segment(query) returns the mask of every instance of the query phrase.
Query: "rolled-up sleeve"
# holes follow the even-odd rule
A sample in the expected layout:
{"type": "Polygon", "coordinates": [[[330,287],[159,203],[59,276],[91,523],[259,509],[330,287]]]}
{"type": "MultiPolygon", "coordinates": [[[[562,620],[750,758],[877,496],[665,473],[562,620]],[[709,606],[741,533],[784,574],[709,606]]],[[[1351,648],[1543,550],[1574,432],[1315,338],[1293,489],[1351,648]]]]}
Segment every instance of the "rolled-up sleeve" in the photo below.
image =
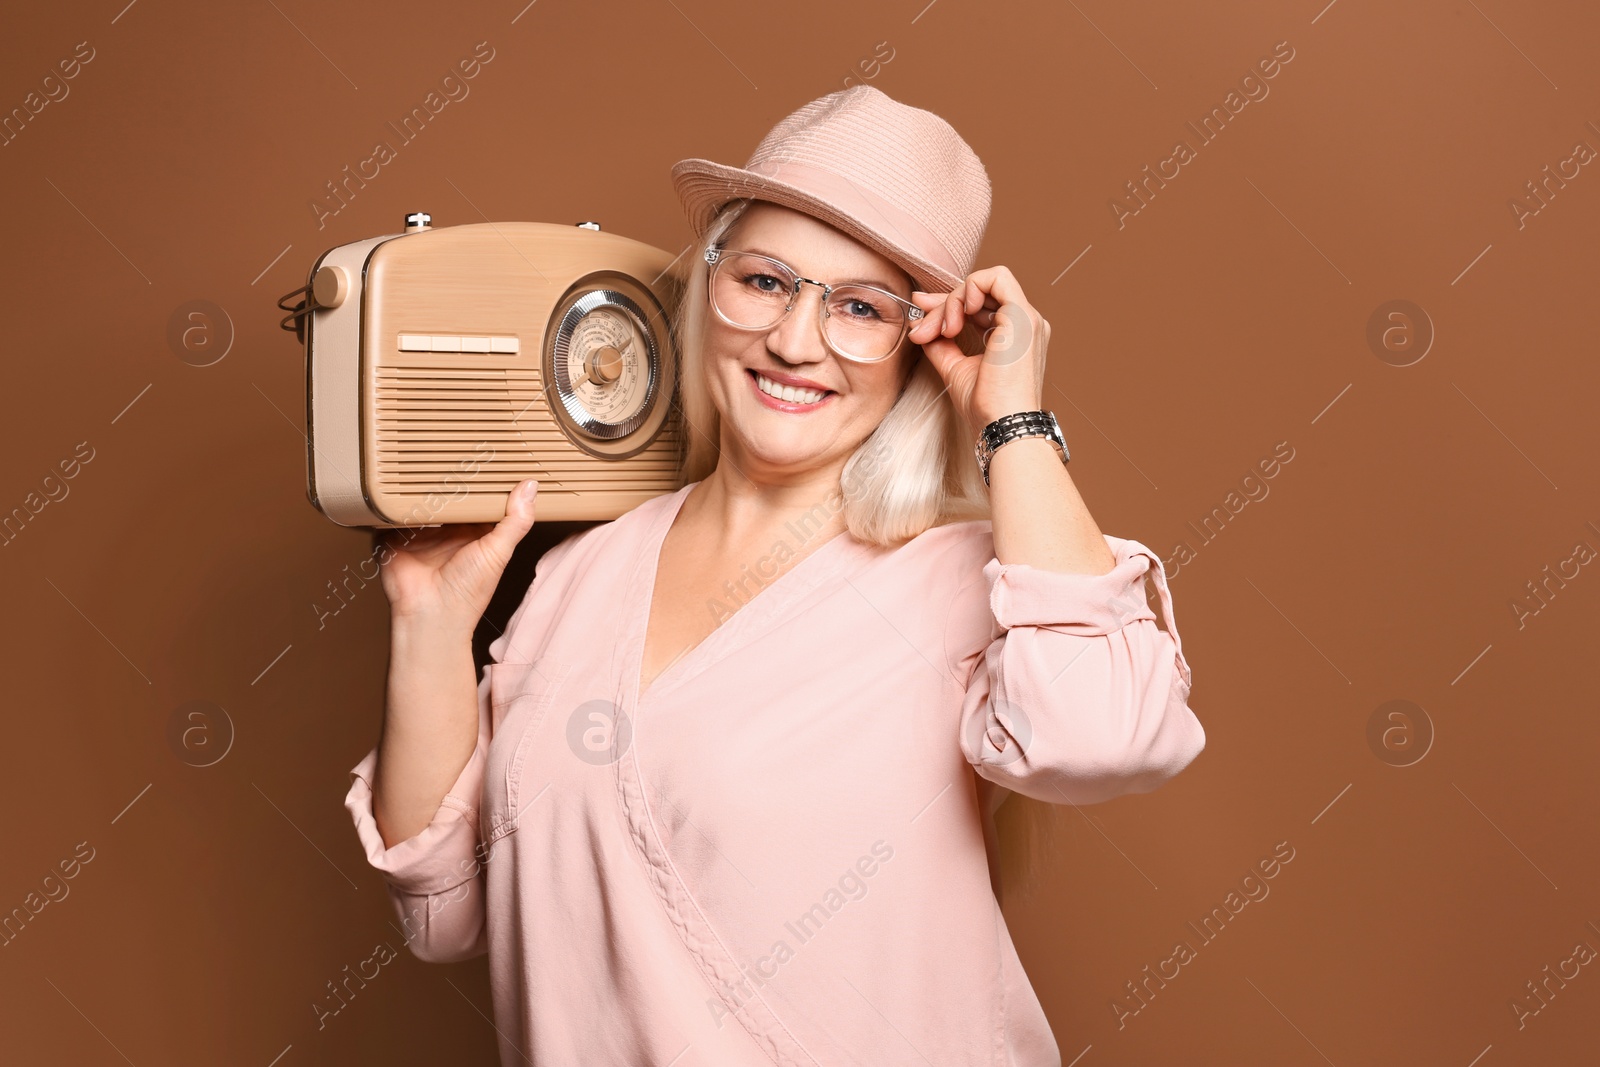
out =
{"type": "Polygon", "coordinates": [[[427,962],[451,962],[470,958],[487,952],[486,915],[478,809],[484,790],[485,770],[490,734],[489,671],[484,669],[478,686],[479,728],[476,747],[427,827],[408,839],[386,848],[373,814],[372,783],[378,757],[376,746],[351,771],[352,780],[345,802],[370,865],[382,873],[402,931],[414,955],[427,962]]]}
{"type": "Polygon", "coordinates": [[[1188,766],[1205,747],[1204,728],[1187,704],[1193,679],[1183,653],[1161,560],[1140,542],[1105,535],[1117,563],[1104,575],[1069,574],[991,560],[982,569],[990,613],[999,632],[970,664],[960,715],[960,745],[969,763],[983,777],[1013,791],[1047,802],[1085,804],[1153,790],[1188,766]],[[1153,579],[1167,630],[1160,629],[1145,595],[1146,576],[1153,579]]]}

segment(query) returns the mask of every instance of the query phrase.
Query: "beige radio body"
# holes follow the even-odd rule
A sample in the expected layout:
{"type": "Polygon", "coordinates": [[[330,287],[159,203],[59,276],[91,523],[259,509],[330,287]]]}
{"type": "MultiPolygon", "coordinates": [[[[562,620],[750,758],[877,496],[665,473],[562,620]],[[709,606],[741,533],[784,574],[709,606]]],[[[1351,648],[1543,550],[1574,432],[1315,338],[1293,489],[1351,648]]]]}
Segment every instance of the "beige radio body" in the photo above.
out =
{"type": "Polygon", "coordinates": [[[387,528],[501,520],[510,490],[527,477],[540,482],[536,510],[539,520],[609,520],[654,497],[681,487],[681,425],[676,403],[678,360],[670,327],[682,289],[668,252],[585,223],[577,226],[526,222],[468,224],[434,229],[425,213],[408,215],[406,231],[333,247],[315,261],[307,286],[281,299],[285,327],[304,337],[306,352],[308,497],[314,506],[340,525],[387,528]]]}

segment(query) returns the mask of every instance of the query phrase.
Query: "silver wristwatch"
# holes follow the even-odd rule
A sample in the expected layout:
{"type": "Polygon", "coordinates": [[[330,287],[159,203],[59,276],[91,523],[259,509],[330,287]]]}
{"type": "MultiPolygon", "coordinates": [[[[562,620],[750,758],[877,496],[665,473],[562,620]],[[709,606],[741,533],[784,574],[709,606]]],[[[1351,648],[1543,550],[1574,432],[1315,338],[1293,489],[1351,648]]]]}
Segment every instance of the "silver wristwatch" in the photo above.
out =
{"type": "Polygon", "coordinates": [[[984,427],[975,445],[975,453],[986,485],[989,485],[989,465],[995,451],[1005,443],[1023,437],[1042,436],[1053,442],[1059,450],[1063,463],[1069,461],[1070,455],[1053,412],[1040,410],[1019,412],[1000,417],[984,427]]]}

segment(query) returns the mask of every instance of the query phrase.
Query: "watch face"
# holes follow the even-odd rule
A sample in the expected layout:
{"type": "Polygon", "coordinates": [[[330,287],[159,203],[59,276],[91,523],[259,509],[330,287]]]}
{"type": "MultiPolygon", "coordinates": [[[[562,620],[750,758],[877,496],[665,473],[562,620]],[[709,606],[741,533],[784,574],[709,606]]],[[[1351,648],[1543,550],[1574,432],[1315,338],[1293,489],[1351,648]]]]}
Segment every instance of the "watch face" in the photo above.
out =
{"type": "Polygon", "coordinates": [[[1070,457],[1065,441],[1054,413],[1052,412],[1049,417],[1054,439],[1061,449],[1063,462],[1069,461],[1070,457]]]}

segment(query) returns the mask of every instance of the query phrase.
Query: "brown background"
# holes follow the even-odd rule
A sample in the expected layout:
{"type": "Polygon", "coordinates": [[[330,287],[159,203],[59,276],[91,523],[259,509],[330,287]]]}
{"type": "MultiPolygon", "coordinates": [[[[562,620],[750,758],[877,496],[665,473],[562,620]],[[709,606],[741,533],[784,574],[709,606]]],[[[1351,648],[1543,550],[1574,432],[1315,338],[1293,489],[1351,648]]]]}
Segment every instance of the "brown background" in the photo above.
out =
{"type": "MultiPolygon", "coordinates": [[[[81,441],[94,457],[0,552],[6,610],[1,913],[19,906],[82,841],[95,855],[0,955],[0,1060],[84,1064],[493,1063],[485,961],[428,966],[403,953],[319,1033],[313,1008],[329,981],[399,936],[341,803],[350,769],[375,741],[381,710],[388,613],[376,584],[318,627],[326,585],[366,553],[369,535],[330,524],[305,501],[303,357],[273,306],[326,247],[394,230],[407,210],[430,210],[437,226],[488,220],[584,221],[676,251],[690,238],[666,177],[671,163],[691,154],[740,163],[774,121],[868,65],[872,85],[949,118],[987,164],[996,201],[980,265],[1007,264],[1054,327],[1048,391],[1073,450],[1072,472],[1103,529],[1159,549],[1195,548],[1171,582],[1208,748],[1161,791],[1080,811],[1048,891],[1006,910],[1068,1064],[1510,1064],[1597,1062],[1600,965],[1589,964],[1520,1028],[1510,1002],[1582,942],[1600,949],[1594,654],[1600,574],[1584,566],[1520,624],[1512,603],[1582,543],[1598,549],[1594,317],[1600,174],[1591,162],[1520,225],[1510,201],[1600,133],[1594,12],[1570,3],[1267,4],[815,3],[785,7],[705,0],[600,4],[209,4],[17,8],[0,43],[0,108],[14,108],[83,40],[95,57],[0,155],[7,210],[3,512],[22,505],[81,441]],[[309,204],[482,40],[496,53],[469,86],[322,230],[309,204]],[[1121,1029],[1111,1004],[1282,840],[1296,858],[1121,1029]],[[1295,58],[1121,229],[1109,203],[1285,40],[1295,58]],[[191,699],[223,708],[236,736],[215,765],[187,766],[168,725],[191,699]],[[225,357],[205,367],[166,337],[173,314],[194,299],[224,308],[234,330],[225,357]],[[1368,341],[1368,321],[1393,299],[1419,305],[1436,335],[1422,360],[1368,341]],[[1192,529],[1283,441],[1295,455],[1209,543],[1192,529]],[[1421,707],[1390,745],[1368,743],[1369,718],[1390,699],[1421,707]]],[[[498,618],[524,589],[540,528],[502,587],[498,618]]]]}

